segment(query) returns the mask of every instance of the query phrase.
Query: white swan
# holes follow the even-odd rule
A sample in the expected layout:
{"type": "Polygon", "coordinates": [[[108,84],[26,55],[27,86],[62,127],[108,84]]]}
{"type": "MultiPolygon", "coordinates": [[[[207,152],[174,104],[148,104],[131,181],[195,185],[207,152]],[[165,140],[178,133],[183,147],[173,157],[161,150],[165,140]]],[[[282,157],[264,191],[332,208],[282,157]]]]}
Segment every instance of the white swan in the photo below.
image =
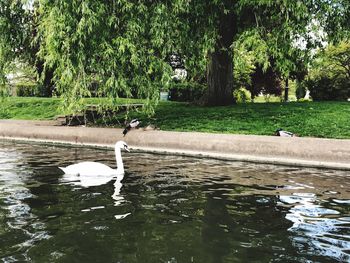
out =
{"type": "Polygon", "coordinates": [[[128,145],[123,141],[118,141],[115,145],[115,153],[117,165],[117,169],[113,169],[108,166],[101,163],[95,162],[82,162],[64,167],[57,167],[60,169],[67,175],[79,176],[82,181],[82,177],[87,178],[87,176],[93,179],[89,176],[94,176],[98,181],[98,177],[103,177],[106,181],[108,178],[113,179],[110,177],[118,176],[118,180],[122,180],[124,173],[124,168],[122,159],[121,154],[121,148],[129,152],[128,145]]]}

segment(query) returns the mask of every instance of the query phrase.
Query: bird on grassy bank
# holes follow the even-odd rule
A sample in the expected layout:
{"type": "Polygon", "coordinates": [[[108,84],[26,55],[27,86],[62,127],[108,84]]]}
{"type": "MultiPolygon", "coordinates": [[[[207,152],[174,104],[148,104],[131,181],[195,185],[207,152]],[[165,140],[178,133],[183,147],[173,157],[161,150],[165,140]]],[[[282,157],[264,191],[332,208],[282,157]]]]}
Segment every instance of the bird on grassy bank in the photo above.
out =
{"type": "Polygon", "coordinates": [[[133,128],[135,128],[141,123],[138,119],[134,119],[132,120],[131,121],[131,122],[127,124],[127,125],[123,131],[123,136],[125,137],[128,132],[133,128]]]}
{"type": "Polygon", "coordinates": [[[297,136],[293,133],[288,131],[286,131],[280,128],[276,130],[275,134],[276,136],[285,137],[295,137],[297,136]]]}
{"type": "Polygon", "coordinates": [[[124,173],[124,168],[123,161],[121,155],[121,150],[123,149],[129,152],[128,145],[123,141],[118,141],[115,145],[115,152],[117,167],[117,169],[113,169],[110,167],[104,164],[96,162],[82,162],[64,167],[57,167],[60,169],[67,175],[75,176],[75,178],[85,182],[85,184],[94,183],[93,181],[99,180],[97,179],[111,180],[116,176],[118,180],[122,180],[124,173]]]}

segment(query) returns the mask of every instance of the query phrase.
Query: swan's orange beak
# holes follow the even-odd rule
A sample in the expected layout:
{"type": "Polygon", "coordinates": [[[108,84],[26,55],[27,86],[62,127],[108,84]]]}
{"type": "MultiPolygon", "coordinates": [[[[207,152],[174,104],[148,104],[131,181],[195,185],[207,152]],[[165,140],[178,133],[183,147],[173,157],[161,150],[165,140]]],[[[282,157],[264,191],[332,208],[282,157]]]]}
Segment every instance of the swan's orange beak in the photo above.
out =
{"type": "Polygon", "coordinates": [[[131,152],[130,151],[128,147],[128,146],[125,145],[124,148],[127,152],[131,152]]]}

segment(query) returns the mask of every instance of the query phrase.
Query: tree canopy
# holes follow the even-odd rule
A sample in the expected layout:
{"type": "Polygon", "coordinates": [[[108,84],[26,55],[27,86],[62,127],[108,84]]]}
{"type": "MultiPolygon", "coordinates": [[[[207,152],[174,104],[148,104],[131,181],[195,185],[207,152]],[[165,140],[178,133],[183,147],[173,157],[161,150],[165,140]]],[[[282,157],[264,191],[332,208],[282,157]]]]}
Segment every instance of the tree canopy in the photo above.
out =
{"type": "Polygon", "coordinates": [[[347,100],[350,95],[350,42],[343,41],[335,45],[333,44],[328,45],[325,49],[320,50],[316,55],[316,57],[312,64],[312,66],[307,79],[305,83],[310,91],[311,95],[314,100],[347,100]]]}
{"type": "Polygon", "coordinates": [[[23,59],[36,66],[40,79],[50,76],[46,86],[52,81],[56,93],[64,97],[68,107],[76,105],[80,98],[91,95],[109,97],[112,101],[119,96],[146,98],[150,104],[158,99],[160,90],[167,88],[173,74],[169,61],[170,54],[181,54],[190,80],[204,75],[207,82],[207,92],[202,103],[209,105],[225,105],[233,103],[234,72],[240,65],[239,45],[244,45],[244,52],[254,52],[258,55],[256,61],[265,71],[270,65],[270,60],[274,61],[274,67],[284,76],[288,76],[296,70],[301,60],[307,60],[308,51],[315,47],[318,41],[309,35],[323,29],[332,39],[337,40],[348,35],[350,28],[348,23],[350,8],[347,0],[298,0],[294,1],[270,0],[168,0],[160,1],[138,0],[34,0],[31,8],[26,7],[21,0],[0,0],[0,76],[3,84],[5,80],[6,66],[15,59],[23,59]],[[301,40],[306,43],[303,49],[296,47],[301,40]],[[316,20],[317,27],[313,28],[316,20]]]}
{"type": "MultiPolygon", "coordinates": [[[[22,1],[18,0],[0,0],[0,36],[1,34],[0,43],[0,87],[5,85],[6,79],[6,71],[14,60],[18,59],[19,60],[23,59],[29,61],[31,53],[29,50],[30,49],[32,40],[31,35],[32,25],[31,21],[32,21],[31,13],[23,7],[22,1]]],[[[4,91],[4,89],[0,89],[0,91],[4,91]]]]}

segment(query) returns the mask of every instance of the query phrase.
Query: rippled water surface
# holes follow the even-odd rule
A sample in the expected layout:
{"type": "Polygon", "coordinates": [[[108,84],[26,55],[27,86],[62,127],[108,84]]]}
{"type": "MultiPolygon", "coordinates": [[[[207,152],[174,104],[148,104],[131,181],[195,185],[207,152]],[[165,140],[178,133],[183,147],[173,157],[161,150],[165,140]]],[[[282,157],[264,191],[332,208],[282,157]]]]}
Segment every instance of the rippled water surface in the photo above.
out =
{"type": "Polygon", "coordinates": [[[126,174],[122,182],[103,180],[90,187],[82,187],[78,177],[74,180],[65,178],[57,167],[64,166],[83,160],[98,161],[115,167],[114,151],[10,143],[0,141],[0,259],[4,262],[167,262],[171,263],[188,262],[211,263],[230,262],[350,262],[350,172],[258,165],[244,163],[139,153],[123,153],[126,174]]]}

